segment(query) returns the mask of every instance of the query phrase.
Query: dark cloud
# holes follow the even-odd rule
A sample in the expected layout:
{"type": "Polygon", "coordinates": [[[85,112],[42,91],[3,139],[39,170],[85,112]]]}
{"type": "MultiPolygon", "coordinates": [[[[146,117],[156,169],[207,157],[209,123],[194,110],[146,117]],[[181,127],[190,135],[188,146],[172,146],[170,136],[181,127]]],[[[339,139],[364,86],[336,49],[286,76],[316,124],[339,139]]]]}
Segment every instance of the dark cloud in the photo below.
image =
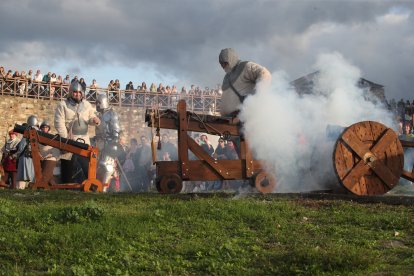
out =
{"type": "Polygon", "coordinates": [[[0,59],[10,67],[22,66],[33,67],[40,62],[52,65],[73,62],[72,68],[85,67],[89,68],[122,64],[127,68],[133,69],[148,63],[162,75],[169,75],[203,85],[213,85],[219,82],[223,74],[217,63],[217,55],[222,48],[233,47],[239,51],[241,58],[256,61],[265,65],[272,71],[283,69],[294,79],[310,71],[318,53],[325,51],[338,51],[362,70],[364,76],[386,86],[388,97],[413,97],[408,93],[413,86],[413,40],[413,19],[414,3],[410,1],[311,1],[272,1],[222,0],[200,1],[185,0],[121,1],[75,0],[69,1],[33,0],[1,1],[0,6],[0,59]],[[393,22],[393,18],[380,18],[391,12],[395,16],[408,15],[402,22],[393,22]]]}

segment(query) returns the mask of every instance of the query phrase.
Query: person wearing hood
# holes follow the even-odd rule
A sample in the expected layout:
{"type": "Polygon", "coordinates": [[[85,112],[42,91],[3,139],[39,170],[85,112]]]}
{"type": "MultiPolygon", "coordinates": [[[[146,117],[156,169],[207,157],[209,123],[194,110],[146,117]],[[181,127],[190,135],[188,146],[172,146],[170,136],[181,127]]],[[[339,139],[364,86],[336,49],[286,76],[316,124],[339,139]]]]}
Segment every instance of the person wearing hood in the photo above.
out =
{"type": "Polygon", "coordinates": [[[270,84],[271,79],[271,74],[266,68],[256,63],[249,61],[241,61],[238,56],[235,50],[231,48],[222,49],[219,55],[219,62],[226,74],[223,79],[222,88],[223,93],[222,98],[221,114],[224,116],[229,116],[236,117],[239,111],[240,106],[248,95],[255,94],[259,84],[260,85],[270,84]]]}
{"type": "MultiPolygon", "coordinates": [[[[17,146],[17,153],[18,158],[17,171],[17,184],[16,189],[25,189],[30,182],[34,182],[35,178],[35,174],[32,156],[32,150],[31,145],[28,138],[23,137],[17,146]]],[[[30,115],[27,119],[26,124],[22,124],[28,129],[34,129],[39,130],[39,123],[38,119],[36,115],[30,115]]]]}
{"type": "MultiPolygon", "coordinates": [[[[49,145],[39,144],[39,150],[41,157],[41,161],[42,177],[41,182],[46,183],[50,185],[56,185],[56,181],[55,181],[53,173],[60,155],[60,150],[49,145]]],[[[40,125],[40,130],[45,133],[49,133],[51,128],[50,124],[48,120],[44,120],[40,125]]]]}
{"type": "Polygon", "coordinates": [[[17,176],[17,162],[18,154],[17,156],[18,145],[20,141],[19,136],[18,138],[18,133],[11,129],[8,133],[10,138],[6,142],[1,151],[2,155],[1,163],[3,167],[5,175],[5,183],[8,184],[10,188],[17,188],[16,182],[17,176]]]}
{"type": "MultiPolygon", "coordinates": [[[[56,108],[54,116],[54,125],[60,137],[66,138],[74,140],[79,140],[87,144],[90,144],[90,138],[88,132],[88,125],[95,126],[100,125],[100,120],[95,113],[95,108],[84,98],[85,94],[85,89],[79,81],[75,80],[70,84],[68,96],[64,101],[59,102],[56,108]]],[[[70,153],[65,153],[61,155],[61,175],[63,183],[71,183],[74,166],[76,163],[80,165],[84,174],[84,178],[87,178],[88,174],[88,170],[89,160],[85,157],[74,155],[70,153]]]]}

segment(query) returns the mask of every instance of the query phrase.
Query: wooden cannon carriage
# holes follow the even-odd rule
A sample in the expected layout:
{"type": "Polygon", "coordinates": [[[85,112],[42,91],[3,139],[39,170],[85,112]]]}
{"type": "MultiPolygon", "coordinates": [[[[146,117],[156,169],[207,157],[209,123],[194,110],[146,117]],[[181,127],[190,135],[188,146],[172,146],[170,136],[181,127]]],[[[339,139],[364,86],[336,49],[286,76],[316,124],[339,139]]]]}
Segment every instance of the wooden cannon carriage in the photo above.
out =
{"type": "Polygon", "coordinates": [[[82,142],[64,138],[37,130],[34,128],[29,128],[16,124],[13,131],[23,134],[24,138],[28,139],[30,143],[32,152],[32,156],[35,174],[35,182],[30,185],[30,189],[43,189],[47,190],[62,189],[79,189],[87,192],[92,191],[99,192],[103,192],[103,184],[96,178],[97,160],[99,153],[98,149],[82,142]],[[39,150],[39,144],[47,145],[75,154],[88,158],[89,162],[88,178],[80,184],[76,183],[69,183],[54,185],[50,185],[47,183],[42,182],[41,156],[39,150]]]}
{"type": "Polygon", "coordinates": [[[178,134],[178,161],[156,161],[156,188],[161,193],[179,193],[182,189],[183,185],[182,181],[198,181],[233,180],[249,180],[251,186],[254,186],[259,192],[266,193],[274,191],[276,182],[274,176],[269,174],[264,170],[262,162],[254,159],[246,141],[240,132],[240,125],[234,118],[227,118],[205,115],[200,115],[186,111],[186,101],[180,100],[177,105],[177,112],[170,110],[163,111],[155,110],[147,110],[146,115],[146,121],[149,126],[157,128],[158,132],[160,128],[171,129],[176,129],[178,134]],[[203,148],[189,135],[188,131],[200,132],[204,132],[215,135],[219,135],[227,140],[236,137],[240,137],[239,160],[216,160],[203,150],[203,148]],[[189,149],[199,160],[189,160],[189,149]]]}
{"type": "MultiPolygon", "coordinates": [[[[156,188],[162,193],[179,193],[182,188],[182,181],[204,180],[203,181],[235,179],[249,179],[252,186],[262,193],[266,193],[275,191],[276,182],[275,177],[265,172],[262,162],[254,159],[246,141],[240,132],[240,126],[234,119],[194,114],[186,111],[186,101],[180,101],[177,106],[177,112],[170,110],[161,112],[157,110],[147,110],[146,119],[148,126],[159,128],[176,129],[178,133],[178,161],[156,161],[157,173],[156,188]],[[188,131],[205,132],[228,138],[234,136],[240,137],[240,160],[214,160],[189,136],[188,131]],[[189,160],[188,155],[190,149],[199,160],[189,160]]],[[[404,148],[414,147],[414,142],[400,140],[394,130],[374,121],[364,121],[352,125],[344,130],[336,141],[333,151],[333,158],[334,170],[341,185],[349,192],[358,195],[381,195],[386,193],[398,184],[400,177],[414,182],[414,170],[410,171],[404,170],[404,148]]]]}
{"type": "Polygon", "coordinates": [[[364,121],[352,125],[344,130],[336,142],[333,155],[334,168],[340,182],[350,192],[357,195],[380,195],[384,194],[393,188],[398,184],[400,177],[408,180],[414,182],[414,172],[404,170],[404,148],[414,147],[414,142],[400,140],[394,130],[380,123],[372,121],[364,121]]]}

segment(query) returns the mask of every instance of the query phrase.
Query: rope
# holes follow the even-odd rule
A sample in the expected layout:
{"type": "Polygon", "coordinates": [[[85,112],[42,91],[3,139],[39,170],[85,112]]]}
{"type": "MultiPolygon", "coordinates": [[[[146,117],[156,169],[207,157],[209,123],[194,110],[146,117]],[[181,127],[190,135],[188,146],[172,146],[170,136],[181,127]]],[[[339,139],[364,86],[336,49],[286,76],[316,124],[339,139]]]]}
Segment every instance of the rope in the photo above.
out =
{"type": "MultiPolygon", "coordinates": [[[[204,129],[205,129],[208,134],[211,134],[211,132],[209,132],[209,128],[213,130],[217,133],[218,133],[221,138],[223,137],[223,133],[222,133],[218,130],[209,124],[203,121],[203,119],[196,113],[191,113],[197,117],[196,119],[202,124],[204,129]]],[[[195,118],[193,117],[192,117],[193,119],[195,118]]]]}

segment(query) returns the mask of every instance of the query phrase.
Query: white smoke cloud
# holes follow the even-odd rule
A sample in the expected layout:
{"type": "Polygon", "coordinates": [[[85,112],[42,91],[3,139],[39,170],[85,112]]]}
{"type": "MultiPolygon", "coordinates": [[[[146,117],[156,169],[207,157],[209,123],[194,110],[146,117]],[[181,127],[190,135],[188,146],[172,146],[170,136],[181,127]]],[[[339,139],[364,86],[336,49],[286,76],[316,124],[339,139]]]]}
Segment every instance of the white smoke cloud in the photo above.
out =
{"type": "Polygon", "coordinates": [[[273,79],[270,87],[262,87],[258,86],[256,94],[247,98],[242,108],[240,117],[244,124],[245,136],[258,159],[267,161],[270,170],[275,172],[277,180],[276,192],[294,192],[329,189],[339,187],[334,173],[332,156],[336,139],[340,132],[336,131],[336,136],[330,138],[327,134],[327,129],[340,129],[361,121],[370,120],[381,122],[389,127],[394,127],[392,116],[387,110],[364,98],[364,92],[356,85],[361,76],[360,70],[345,60],[341,54],[335,52],[318,56],[314,67],[319,73],[316,78],[313,94],[299,97],[289,84],[288,78],[284,72],[276,72],[272,74],[273,79]]]}

